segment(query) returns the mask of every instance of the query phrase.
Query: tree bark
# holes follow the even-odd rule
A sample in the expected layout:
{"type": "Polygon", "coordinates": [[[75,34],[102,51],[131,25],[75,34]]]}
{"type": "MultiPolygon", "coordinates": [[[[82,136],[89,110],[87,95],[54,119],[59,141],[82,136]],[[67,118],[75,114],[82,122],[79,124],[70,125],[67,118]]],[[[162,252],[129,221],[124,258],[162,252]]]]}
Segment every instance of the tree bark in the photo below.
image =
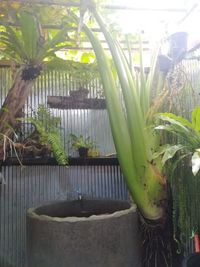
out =
{"type": "Polygon", "coordinates": [[[27,99],[31,92],[32,87],[33,83],[33,80],[23,80],[21,75],[21,71],[19,72],[18,72],[15,78],[12,86],[8,93],[8,94],[1,108],[0,113],[0,135],[1,133],[0,142],[0,160],[4,159],[5,154],[4,156],[5,151],[9,144],[9,142],[4,143],[3,139],[3,135],[8,136],[6,137],[11,137],[13,133],[13,129],[15,129],[17,124],[17,122],[16,118],[20,116],[21,113],[27,99]]]}

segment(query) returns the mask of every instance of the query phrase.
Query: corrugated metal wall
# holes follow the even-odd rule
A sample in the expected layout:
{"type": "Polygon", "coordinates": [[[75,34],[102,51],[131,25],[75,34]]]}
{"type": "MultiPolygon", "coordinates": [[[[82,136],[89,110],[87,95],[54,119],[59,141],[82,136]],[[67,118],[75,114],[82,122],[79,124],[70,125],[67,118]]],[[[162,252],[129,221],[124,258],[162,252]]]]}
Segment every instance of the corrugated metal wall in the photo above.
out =
{"type": "MultiPolygon", "coordinates": [[[[72,166],[68,168],[57,166],[27,166],[23,169],[19,166],[6,166],[2,168],[3,180],[3,184],[0,185],[0,267],[24,267],[25,261],[26,249],[26,221],[25,216],[27,208],[52,200],[59,199],[74,199],[78,198],[78,191],[86,198],[101,198],[124,199],[128,198],[127,190],[118,166],[72,166]]],[[[102,155],[115,153],[107,114],[107,110],[92,110],[88,109],[80,110],[67,110],[51,109],[54,114],[62,118],[61,126],[66,148],[72,156],[77,155],[69,148],[68,141],[69,133],[82,134],[85,136],[90,136],[96,143],[102,155]]],[[[47,96],[67,96],[70,90],[76,89],[77,86],[65,72],[50,71],[46,71],[35,83],[32,94],[25,106],[25,114],[31,115],[33,109],[37,108],[39,104],[47,105],[47,96]]],[[[11,76],[10,69],[6,68],[0,68],[0,101],[2,103],[11,84],[11,76]]],[[[92,98],[98,97],[98,93],[100,86],[98,80],[94,80],[88,86],[92,98]]]]}
{"type": "MultiPolygon", "coordinates": [[[[115,153],[115,150],[111,134],[108,117],[106,110],[99,109],[95,110],[87,109],[52,109],[51,110],[55,116],[57,116],[61,118],[62,133],[67,151],[70,150],[68,142],[70,133],[73,133],[77,135],[82,134],[87,137],[90,136],[91,138],[96,144],[102,155],[113,153],[115,153]]],[[[36,81],[31,95],[26,103],[24,111],[27,117],[33,115],[33,110],[37,109],[38,105],[42,104],[47,106],[47,96],[69,96],[70,90],[78,90],[79,84],[72,80],[72,79],[66,72],[62,71],[58,72],[53,70],[50,71],[45,71],[36,81]]],[[[11,74],[9,68],[0,68],[0,104],[2,103],[8,90],[11,85],[11,74]]],[[[101,89],[101,85],[97,79],[95,79],[85,86],[89,91],[88,97],[95,98],[99,97],[99,92],[101,89]]],[[[69,153],[73,155],[73,151],[69,151],[69,153]]]]}

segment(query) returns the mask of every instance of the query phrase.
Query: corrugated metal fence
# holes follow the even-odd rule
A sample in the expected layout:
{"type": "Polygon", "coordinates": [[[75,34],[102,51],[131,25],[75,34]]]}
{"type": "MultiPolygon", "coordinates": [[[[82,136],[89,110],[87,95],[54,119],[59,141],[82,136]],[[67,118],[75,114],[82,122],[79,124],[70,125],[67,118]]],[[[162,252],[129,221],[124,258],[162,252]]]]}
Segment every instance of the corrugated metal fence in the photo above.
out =
{"type": "MultiPolygon", "coordinates": [[[[24,169],[19,166],[6,166],[2,168],[3,182],[0,186],[0,267],[24,267],[26,254],[26,210],[30,207],[53,200],[64,199],[74,199],[78,198],[78,191],[82,194],[83,198],[97,198],[128,199],[127,190],[118,166],[72,166],[68,168],[57,166],[26,166],[24,169]]],[[[106,110],[101,110],[79,109],[73,110],[69,109],[63,110],[55,109],[51,109],[54,115],[61,117],[61,122],[62,132],[66,148],[71,156],[76,154],[69,148],[68,139],[70,133],[81,134],[85,136],[90,136],[96,143],[98,148],[102,155],[115,152],[114,146],[112,140],[108,118],[106,110]]],[[[46,71],[35,83],[32,94],[28,100],[24,110],[26,115],[31,115],[33,108],[37,108],[39,104],[47,105],[47,96],[68,96],[70,90],[77,89],[76,83],[71,80],[67,73],[55,71],[46,71]]],[[[0,68],[0,101],[2,103],[11,84],[11,74],[9,68],[0,68]]],[[[87,87],[89,90],[89,96],[93,98],[98,97],[98,91],[100,87],[98,80],[93,80],[87,87]]]]}

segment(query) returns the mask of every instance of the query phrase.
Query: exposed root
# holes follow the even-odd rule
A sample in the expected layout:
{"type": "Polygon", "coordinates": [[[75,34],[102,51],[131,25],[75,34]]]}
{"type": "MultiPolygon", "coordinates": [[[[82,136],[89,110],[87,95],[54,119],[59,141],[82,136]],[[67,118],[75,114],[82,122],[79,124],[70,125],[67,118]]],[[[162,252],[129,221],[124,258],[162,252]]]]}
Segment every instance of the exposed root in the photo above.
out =
{"type": "Polygon", "coordinates": [[[142,266],[145,267],[171,267],[172,265],[172,260],[171,241],[171,237],[170,226],[169,222],[167,218],[163,218],[162,220],[156,221],[151,221],[146,219],[140,214],[139,219],[140,217],[140,229],[142,237],[143,253],[143,259],[142,266]]]}

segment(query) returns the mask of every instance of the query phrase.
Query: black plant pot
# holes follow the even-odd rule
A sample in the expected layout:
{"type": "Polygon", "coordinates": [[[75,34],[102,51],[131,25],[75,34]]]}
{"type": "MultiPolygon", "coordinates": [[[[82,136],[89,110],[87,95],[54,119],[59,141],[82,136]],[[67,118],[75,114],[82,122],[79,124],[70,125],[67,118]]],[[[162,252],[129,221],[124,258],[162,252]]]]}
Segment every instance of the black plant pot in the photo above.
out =
{"type": "Polygon", "coordinates": [[[80,147],[78,150],[80,158],[81,157],[87,157],[89,148],[84,147],[80,147]]]}
{"type": "Polygon", "coordinates": [[[192,254],[186,258],[183,262],[182,267],[199,267],[200,265],[200,253],[194,253],[192,254]]]}
{"type": "Polygon", "coordinates": [[[173,34],[169,37],[169,43],[170,47],[169,52],[169,56],[175,63],[181,61],[184,57],[187,50],[187,46],[188,34],[185,32],[177,32],[173,34]]]}
{"type": "Polygon", "coordinates": [[[165,55],[159,55],[158,58],[158,66],[160,71],[166,74],[168,73],[168,72],[172,66],[172,59],[165,55]]]}

